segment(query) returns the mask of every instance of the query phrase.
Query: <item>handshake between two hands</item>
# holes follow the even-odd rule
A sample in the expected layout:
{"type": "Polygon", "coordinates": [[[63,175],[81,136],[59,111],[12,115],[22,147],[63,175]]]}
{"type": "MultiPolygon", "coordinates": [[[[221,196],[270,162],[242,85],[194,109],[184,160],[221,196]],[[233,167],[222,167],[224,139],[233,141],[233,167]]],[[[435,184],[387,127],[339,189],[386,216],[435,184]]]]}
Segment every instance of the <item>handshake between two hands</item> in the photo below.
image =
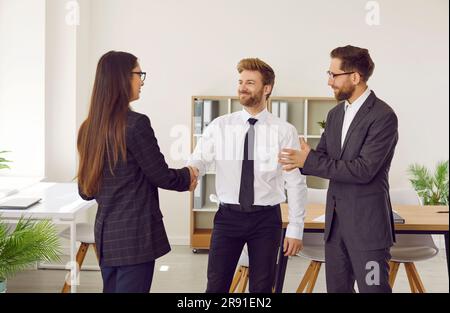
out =
{"type": "Polygon", "coordinates": [[[188,166],[188,167],[190,174],[190,184],[189,191],[194,191],[197,186],[199,175],[199,171],[196,167],[188,166]]]}

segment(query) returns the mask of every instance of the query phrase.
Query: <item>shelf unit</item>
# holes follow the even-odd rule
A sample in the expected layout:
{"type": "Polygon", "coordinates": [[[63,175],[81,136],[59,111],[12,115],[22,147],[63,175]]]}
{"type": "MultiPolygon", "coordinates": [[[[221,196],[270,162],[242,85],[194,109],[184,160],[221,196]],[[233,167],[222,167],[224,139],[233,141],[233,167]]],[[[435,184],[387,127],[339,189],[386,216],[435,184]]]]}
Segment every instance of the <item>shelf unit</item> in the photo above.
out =
{"type": "MultiPolygon", "coordinates": [[[[337,102],[334,98],[322,97],[270,97],[268,103],[268,110],[272,113],[272,109],[278,106],[277,103],[283,103],[285,116],[288,122],[295,126],[300,136],[305,138],[312,148],[316,147],[321,137],[320,131],[320,127],[317,122],[325,120],[329,110],[335,106],[337,102]]],[[[215,194],[215,176],[214,169],[209,169],[199,184],[200,189],[191,194],[190,205],[190,241],[192,249],[195,253],[198,249],[209,249],[214,216],[218,208],[216,203],[212,202],[209,198],[209,194],[215,194]],[[194,197],[200,195],[201,201],[196,203],[196,208],[194,205],[194,197]]],[[[199,130],[195,116],[196,103],[198,108],[200,103],[208,100],[213,101],[218,108],[215,113],[219,116],[242,110],[242,107],[237,96],[228,97],[226,96],[192,96],[191,152],[193,151],[201,134],[199,130]]],[[[328,181],[324,179],[307,175],[307,187],[323,189],[328,187],[328,181]]]]}

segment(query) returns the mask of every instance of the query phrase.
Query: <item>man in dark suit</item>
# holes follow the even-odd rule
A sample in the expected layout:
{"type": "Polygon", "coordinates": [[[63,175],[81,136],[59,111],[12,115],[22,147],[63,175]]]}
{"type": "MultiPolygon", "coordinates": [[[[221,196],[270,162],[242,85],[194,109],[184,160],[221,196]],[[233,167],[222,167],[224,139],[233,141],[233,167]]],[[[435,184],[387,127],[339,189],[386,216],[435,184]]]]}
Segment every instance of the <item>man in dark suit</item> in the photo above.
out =
{"type": "Polygon", "coordinates": [[[355,279],[360,292],[393,292],[388,282],[389,272],[390,248],[395,240],[393,216],[389,195],[388,175],[398,137],[398,126],[396,114],[387,104],[378,98],[367,86],[367,81],[373,72],[374,64],[367,49],[350,46],[335,48],[331,53],[331,61],[328,84],[333,89],[336,99],[341,102],[329,112],[324,133],[316,149],[311,149],[305,141],[301,138],[301,150],[284,149],[280,156],[280,161],[288,171],[300,167],[302,174],[322,177],[330,180],[327,198],[325,222],[325,237],[326,279],[328,292],[354,292],[355,279]]]}

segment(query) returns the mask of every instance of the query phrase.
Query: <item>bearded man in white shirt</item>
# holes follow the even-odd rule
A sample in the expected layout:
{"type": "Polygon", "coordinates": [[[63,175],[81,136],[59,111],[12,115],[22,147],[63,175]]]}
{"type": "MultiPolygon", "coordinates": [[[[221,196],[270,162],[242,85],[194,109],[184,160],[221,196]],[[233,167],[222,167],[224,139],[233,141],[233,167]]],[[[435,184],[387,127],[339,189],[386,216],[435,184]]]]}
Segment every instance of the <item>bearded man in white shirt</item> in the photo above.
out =
{"type": "Polygon", "coordinates": [[[305,176],[298,171],[286,172],[278,162],[278,154],[282,148],[289,147],[299,149],[298,133],[295,127],[268,112],[267,101],[272,92],[275,79],[274,71],[268,64],[257,58],[242,59],[237,67],[239,73],[238,96],[244,110],[218,117],[205,129],[188,164],[198,170],[200,176],[203,176],[211,165],[215,165],[216,173],[216,190],[220,206],[215,216],[208,261],[208,280],[206,292],[221,293],[228,292],[238,260],[246,243],[248,247],[249,261],[249,291],[255,293],[271,293],[274,281],[277,252],[281,240],[282,226],[280,204],[286,201],[285,188],[287,192],[289,211],[289,221],[283,246],[285,257],[297,254],[303,247],[302,241],[307,191],[305,176]]]}

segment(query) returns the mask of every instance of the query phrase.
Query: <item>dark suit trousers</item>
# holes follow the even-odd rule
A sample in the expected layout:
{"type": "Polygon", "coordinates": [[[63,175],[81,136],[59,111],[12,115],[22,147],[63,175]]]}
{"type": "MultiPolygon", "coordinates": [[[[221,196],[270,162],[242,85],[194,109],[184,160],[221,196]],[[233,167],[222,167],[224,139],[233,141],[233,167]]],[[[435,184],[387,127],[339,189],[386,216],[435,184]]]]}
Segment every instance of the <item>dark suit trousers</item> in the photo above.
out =
{"type": "Polygon", "coordinates": [[[111,267],[107,266],[101,266],[101,272],[103,280],[103,293],[149,293],[152,282],[155,263],[155,261],[150,261],[150,262],[126,266],[115,266],[111,267]]]}
{"type": "Polygon", "coordinates": [[[277,253],[281,238],[282,223],[280,209],[272,209],[255,212],[241,212],[221,207],[214,218],[214,224],[209,255],[207,276],[208,278],[207,288],[206,293],[228,293],[236,267],[238,261],[245,243],[247,243],[249,255],[249,291],[252,293],[271,293],[274,281],[277,253]]]}
{"type": "Polygon", "coordinates": [[[330,293],[349,293],[354,292],[354,285],[356,280],[359,292],[364,293],[392,293],[389,283],[389,261],[391,257],[389,248],[377,250],[361,251],[348,246],[343,235],[344,233],[339,224],[339,217],[335,211],[329,238],[325,244],[326,276],[327,291],[330,293]]]}

